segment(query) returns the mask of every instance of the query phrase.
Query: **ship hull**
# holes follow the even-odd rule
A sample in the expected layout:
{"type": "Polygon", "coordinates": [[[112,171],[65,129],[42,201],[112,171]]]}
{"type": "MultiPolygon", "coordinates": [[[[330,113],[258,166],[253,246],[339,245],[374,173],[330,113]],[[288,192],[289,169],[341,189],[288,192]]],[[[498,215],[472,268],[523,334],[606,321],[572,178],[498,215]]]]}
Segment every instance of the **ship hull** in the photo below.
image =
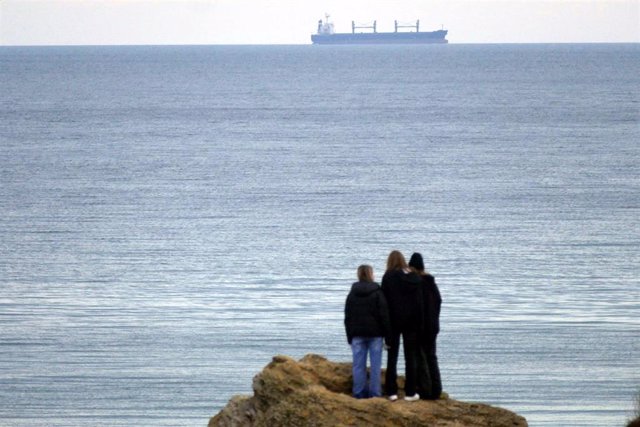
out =
{"type": "Polygon", "coordinates": [[[439,30],[431,32],[404,32],[382,33],[345,33],[323,34],[317,34],[311,35],[312,44],[336,44],[340,45],[351,44],[445,44],[449,42],[445,39],[448,30],[439,30]]]}

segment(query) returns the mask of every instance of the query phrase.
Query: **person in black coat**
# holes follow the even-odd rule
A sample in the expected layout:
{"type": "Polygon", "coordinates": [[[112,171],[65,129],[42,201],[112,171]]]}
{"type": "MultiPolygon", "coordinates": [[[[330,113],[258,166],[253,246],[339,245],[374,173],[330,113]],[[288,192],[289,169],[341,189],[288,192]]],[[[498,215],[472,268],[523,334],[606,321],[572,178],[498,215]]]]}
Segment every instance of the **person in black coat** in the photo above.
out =
{"type": "Polygon", "coordinates": [[[390,324],[387,303],[379,285],[374,280],[372,267],[368,265],[360,265],[358,269],[358,282],[353,284],[345,302],[345,326],[348,342],[352,347],[353,363],[352,367],[353,379],[353,396],[357,398],[378,397],[382,396],[381,383],[381,370],[383,343],[383,339],[390,337],[390,324]],[[367,388],[367,355],[369,355],[371,366],[369,383],[367,388]]]}
{"type": "Polygon", "coordinates": [[[420,354],[418,360],[418,391],[422,399],[438,399],[442,391],[442,385],[441,378],[436,351],[436,342],[437,336],[440,330],[440,324],[439,320],[441,308],[442,300],[438,287],[433,276],[425,271],[423,256],[419,253],[414,253],[411,258],[409,264],[420,276],[422,283],[423,321],[423,327],[419,337],[419,342],[420,354]]]}
{"type": "Polygon", "coordinates": [[[423,317],[421,287],[420,277],[409,269],[404,257],[399,251],[392,251],[387,260],[387,269],[382,280],[382,290],[389,306],[392,333],[390,339],[387,343],[389,347],[385,380],[386,393],[390,400],[394,401],[398,399],[397,372],[397,362],[399,353],[400,339],[402,337],[405,362],[405,400],[414,401],[420,398],[417,392],[417,367],[419,351],[418,342],[418,335],[422,328],[423,317]]]}

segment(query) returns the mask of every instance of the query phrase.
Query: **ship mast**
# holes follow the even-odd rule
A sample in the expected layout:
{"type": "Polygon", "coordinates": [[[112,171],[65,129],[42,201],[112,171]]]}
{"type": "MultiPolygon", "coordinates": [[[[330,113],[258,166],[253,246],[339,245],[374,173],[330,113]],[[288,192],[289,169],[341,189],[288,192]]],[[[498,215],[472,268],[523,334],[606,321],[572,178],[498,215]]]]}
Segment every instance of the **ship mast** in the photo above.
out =
{"type": "Polygon", "coordinates": [[[317,33],[320,34],[329,35],[334,33],[334,27],[333,23],[329,22],[329,19],[330,15],[326,13],[325,14],[325,21],[319,20],[318,22],[318,26],[317,33]]]}

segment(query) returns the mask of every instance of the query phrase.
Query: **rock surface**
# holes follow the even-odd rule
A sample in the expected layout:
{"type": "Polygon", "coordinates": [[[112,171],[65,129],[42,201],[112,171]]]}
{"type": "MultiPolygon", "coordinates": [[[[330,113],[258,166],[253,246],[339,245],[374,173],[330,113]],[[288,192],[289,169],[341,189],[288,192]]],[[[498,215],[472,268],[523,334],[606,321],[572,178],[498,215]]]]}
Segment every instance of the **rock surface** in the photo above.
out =
{"type": "Polygon", "coordinates": [[[310,354],[298,361],[285,356],[276,356],[253,380],[254,396],[234,396],[223,409],[209,421],[209,427],[222,427],[325,426],[329,427],[344,426],[439,426],[457,427],[468,426],[514,427],[527,426],[525,418],[507,410],[479,403],[469,403],[448,399],[433,401],[406,402],[401,399],[393,403],[383,398],[357,399],[351,398],[351,363],[333,363],[321,356],[310,354]]]}

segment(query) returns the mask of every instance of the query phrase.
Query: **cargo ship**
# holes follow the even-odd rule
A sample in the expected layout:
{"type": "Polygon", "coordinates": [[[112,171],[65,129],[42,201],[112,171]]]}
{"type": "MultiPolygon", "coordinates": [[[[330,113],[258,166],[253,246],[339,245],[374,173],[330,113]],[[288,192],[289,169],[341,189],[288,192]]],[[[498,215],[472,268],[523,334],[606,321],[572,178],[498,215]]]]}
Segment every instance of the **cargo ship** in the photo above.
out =
{"type": "Polygon", "coordinates": [[[443,29],[434,31],[424,32],[420,32],[420,24],[419,20],[413,25],[400,24],[395,20],[395,32],[377,32],[377,25],[376,21],[369,25],[358,25],[352,20],[352,33],[335,33],[333,23],[329,22],[329,17],[327,14],[324,21],[319,19],[317,33],[310,36],[313,44],[338,44],[342,45],[347,44],[444,44],[449,42],[445,37],[449,31],[443,29]],[[369,32],[355,32],[363,29],[369,32]],[[407,28],[412,29],[407,32],[407,28]]]}

